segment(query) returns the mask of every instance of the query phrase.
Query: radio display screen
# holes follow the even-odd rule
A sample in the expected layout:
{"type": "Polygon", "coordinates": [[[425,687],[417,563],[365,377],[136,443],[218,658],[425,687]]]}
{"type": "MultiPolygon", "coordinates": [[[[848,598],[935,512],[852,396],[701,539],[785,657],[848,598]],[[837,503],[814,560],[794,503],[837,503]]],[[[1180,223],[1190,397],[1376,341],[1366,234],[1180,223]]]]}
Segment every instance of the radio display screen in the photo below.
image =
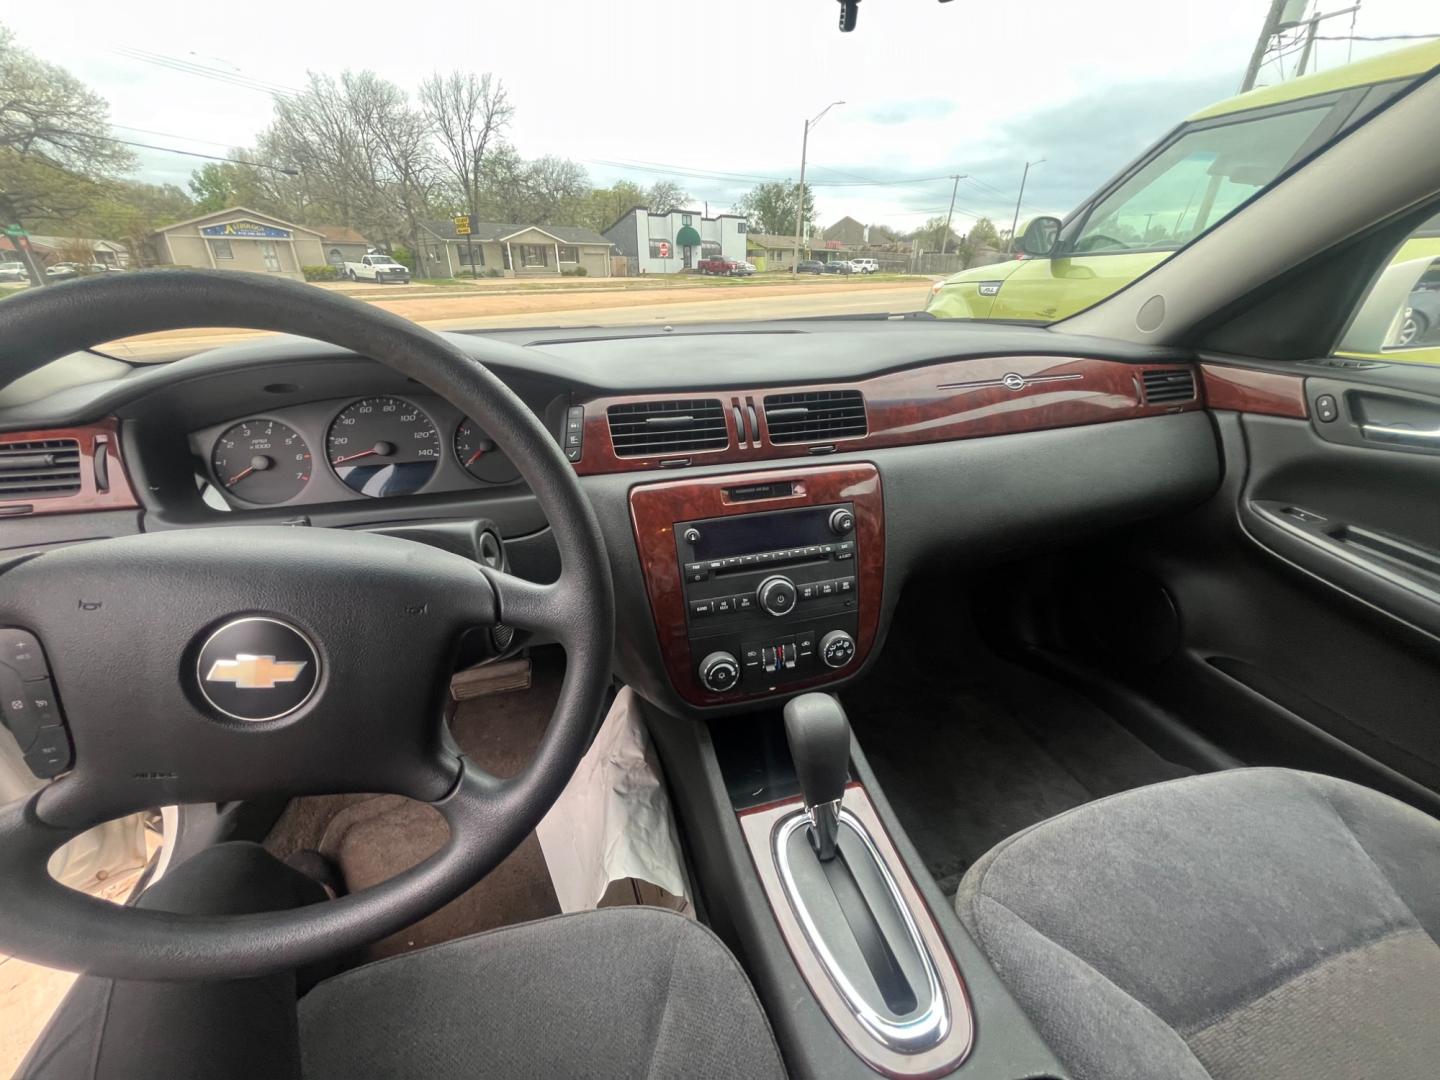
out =
{"type": "Polygon", "coordinates": [[[825,506],[724,517],[676,525],[676,536],[683,536],[687,528],[694,527],[700,534],[700,538],[690,546],[693,560],[701,561],[794,547],[830,543],[837,539],[828,524],[829,516],[837,507],[825,506]]]}

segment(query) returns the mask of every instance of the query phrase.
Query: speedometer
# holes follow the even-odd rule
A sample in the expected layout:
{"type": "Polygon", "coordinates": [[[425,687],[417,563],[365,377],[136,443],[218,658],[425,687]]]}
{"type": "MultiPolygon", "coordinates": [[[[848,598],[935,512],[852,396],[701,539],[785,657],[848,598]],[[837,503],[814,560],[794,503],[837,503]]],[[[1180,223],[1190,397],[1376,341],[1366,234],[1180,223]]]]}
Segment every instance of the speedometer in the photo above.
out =
{"type": "Polygon", "coordinates": [[[233,425],[220,435],[212,448],[211,463],[214,476],[225,489],[240,498],[255,504],[274,504],[289,501],[305,487],[311,476],[311,453],[303,438],[286,424],[266,419],[249,419],[233,425]]]}
{"type": "Polygon", "coordinates": [[[422,488],[433,476],[441,456],[441,439],[432,420],[414,403],[397,397],[381,396],[355,401],[341,411],[331,423],[327,437],[327,457],[337,476],[353,490],[374,497],[410,494],[422,488]]]}

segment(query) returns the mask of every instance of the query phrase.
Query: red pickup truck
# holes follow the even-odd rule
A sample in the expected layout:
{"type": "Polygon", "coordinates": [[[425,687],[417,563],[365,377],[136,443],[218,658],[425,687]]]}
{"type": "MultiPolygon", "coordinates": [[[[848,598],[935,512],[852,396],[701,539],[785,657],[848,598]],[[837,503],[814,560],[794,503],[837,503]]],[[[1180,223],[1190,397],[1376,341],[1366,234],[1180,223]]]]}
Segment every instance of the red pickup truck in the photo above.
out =
{"type": "Polygon", "coordinates": [[[714,274],[738,276],[754,272],[748,263],[722,257],[702,259],[696,264],[702,274],[714,274]]]}

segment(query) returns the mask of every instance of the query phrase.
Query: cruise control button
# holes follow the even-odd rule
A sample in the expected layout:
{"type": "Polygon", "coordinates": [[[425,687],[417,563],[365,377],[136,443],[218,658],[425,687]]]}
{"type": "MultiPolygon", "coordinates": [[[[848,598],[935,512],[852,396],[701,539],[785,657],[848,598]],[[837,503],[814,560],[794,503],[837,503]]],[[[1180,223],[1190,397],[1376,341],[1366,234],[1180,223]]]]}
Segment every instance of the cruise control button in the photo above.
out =
{"type": "Polygon", "coordinates": [[[24,757],[27,766],[35,777],[42,779],[52,778],[70,767],[72,753],[68,733],[61,724],[40,728],[34,741],[24,757]]]}
{"type": "Polygon", "coordinates": [[[23,681],[46,677],[49,673],[38,639],[28,631],[15,628],[0,629],[0,663],[12,668],[23,681]]]}

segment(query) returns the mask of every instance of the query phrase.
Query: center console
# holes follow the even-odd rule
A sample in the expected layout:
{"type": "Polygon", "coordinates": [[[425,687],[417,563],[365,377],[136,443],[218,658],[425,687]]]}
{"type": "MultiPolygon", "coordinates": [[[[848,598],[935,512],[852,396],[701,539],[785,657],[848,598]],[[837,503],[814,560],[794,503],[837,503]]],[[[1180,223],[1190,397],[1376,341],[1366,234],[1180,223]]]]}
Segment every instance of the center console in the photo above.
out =
{"type": "Polygon", "coordinates": [[[693,705],[712,705],[821,685],[854,673],[867,655],[877,633],[884,564],[883,508],[878,471],[870,464],[727,475],[636,486],[630,496],[632,517],[655,622],[670,680],[681,697],[693,705]]]}

